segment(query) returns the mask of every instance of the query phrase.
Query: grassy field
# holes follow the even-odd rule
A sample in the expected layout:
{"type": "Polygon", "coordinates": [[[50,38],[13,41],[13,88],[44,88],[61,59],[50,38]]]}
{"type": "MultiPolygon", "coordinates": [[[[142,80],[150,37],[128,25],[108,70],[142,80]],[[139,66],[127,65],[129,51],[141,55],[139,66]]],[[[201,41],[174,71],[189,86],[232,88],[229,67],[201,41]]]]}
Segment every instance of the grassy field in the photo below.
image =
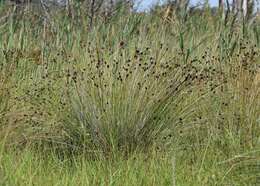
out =
{"type": "Polygon", "coordinates": [[[225,18],[211,14],[210,10],[198,11],[190,15],[182,14],[164,15],[163,11],[157,10],[149,14],[130,13],[122,9],[109,19],[98,15],[91,29],[82,8],[75,9],[72,16],[65,16],[66,12],[58,12],[50,19],[28,9],[24,11],[0,5],[0,51],[0,185],[19,186],[26,185],[146,185],[151,186],[178,185],[260,185],[260,177],[260,21],[238,21],[232,13],[225,18]]]}

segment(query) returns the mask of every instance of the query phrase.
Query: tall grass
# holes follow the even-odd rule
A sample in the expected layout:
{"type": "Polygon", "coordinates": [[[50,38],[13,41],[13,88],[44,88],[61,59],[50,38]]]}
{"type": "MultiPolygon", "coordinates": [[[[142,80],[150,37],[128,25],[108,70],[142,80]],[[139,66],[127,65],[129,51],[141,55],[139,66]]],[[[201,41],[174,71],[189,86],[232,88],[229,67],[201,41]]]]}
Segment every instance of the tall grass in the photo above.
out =
{"type": "Polygon", "coordinates": [[[174,182],[181,185],[256,184],[259,179],[259,175],[256,170],[259,163],[259,84],[259,22],[244,24],[239,22],[231,15],[224,20],[218,16],[214,16],[207,10],[184,17],[172,17],[166,22],[158,11],[147,15],[127,13],[123,10],[108,20],[98,16],[91,32],[84,11],[79,9],[74,12],[74,17],[66,17],[61,10],[50,20],[46,19],[34,12],[11,9],[0,30],[0,145],[0,176],[4,177],[3,185],[31,185],[37,181],[39,186],[47,180],[48,184],[73,185],[77,184],[88,185],[135,183],[141,185],[170,185],[174,182]],[[44,178],[45,161],[47,161],[46,169],[53,169],[44,178]],[[136,180],[134,172],[137,168],[141,176],[136,180]],[[17,169],[9,162],[18,160],[17,169]],[[147,178],[148,170],[152,170],[150,178],[147,178]],[[126,181],[121,178],[130,174],[126,181]],[[81,179],[82,175],[86,175],[87,180],[81,179]],[[57,176],[61,181],[55,180],[53,175],[57,176]],[[98,170],[104,166],[105,172],[98,170]],[[39,156],[43,152],[47,157],[39,156]],[[55,161],[61,162],[56,167],[55,161]],[[152,175],[158,176],[152,180],[152,175]],[[77,173],[70,173],[74,169],[77,173]],[[90,173],[97,173],[96,177],[90,173]],[[22,179],[26,176],[31,179],[22,179]],[[119,158],[119,163],[114,161],[119,158]],[[60,174],[65,171],[65,175],[60,174]]]}

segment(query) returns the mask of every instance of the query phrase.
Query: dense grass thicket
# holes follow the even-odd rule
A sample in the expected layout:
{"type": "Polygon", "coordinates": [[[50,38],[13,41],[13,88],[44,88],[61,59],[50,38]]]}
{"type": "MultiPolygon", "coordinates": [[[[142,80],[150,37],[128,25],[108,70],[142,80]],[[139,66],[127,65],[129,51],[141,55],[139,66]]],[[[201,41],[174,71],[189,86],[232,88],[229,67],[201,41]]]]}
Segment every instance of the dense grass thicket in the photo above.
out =
{"type": "Polygon", "coordinates": [[[84,11],[79,7],[70,15],[62,11],[55,11],[49,15],[28,9],[0,6],[0,57],[0,185],[157,185],[256,185],[260,184],[260,40],[260,22],[257,18],[253,21],[238,20],[231,14],[225,17],[214,15],[207,9],[189,14],[184,13],[164,15],[163,11],[157,10],[150,13],[131,13],[122,8],[114,15],[108,18],[101,15],[95,18],[94,26],[90,28],[84,11]]]}

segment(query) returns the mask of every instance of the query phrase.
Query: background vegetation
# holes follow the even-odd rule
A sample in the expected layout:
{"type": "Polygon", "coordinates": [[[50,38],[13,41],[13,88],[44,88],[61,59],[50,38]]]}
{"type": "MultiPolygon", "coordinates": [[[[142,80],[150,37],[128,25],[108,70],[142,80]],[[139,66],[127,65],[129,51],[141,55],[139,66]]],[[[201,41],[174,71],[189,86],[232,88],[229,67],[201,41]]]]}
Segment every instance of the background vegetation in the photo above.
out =
{"type": "Polygon", "coordinates": [[[259,66],[260,58],[260,25],[258,16],[239,17],[236,12],[219,10],[215,11],[206,6],[200,9],[179,8],[172,4],[154,8],[150,13],[139,13],[132,11],[124,4],[119,4],[113,13],[108,14],[101,11],[90,14],[80,2],[71,4],[69,9],[35,11],[35,7],[0,5],[0,176],[0,185],[258,185],[260,181],[259,169],[260,165],[260,102],[259,98],[260,78],[259,66]]]}

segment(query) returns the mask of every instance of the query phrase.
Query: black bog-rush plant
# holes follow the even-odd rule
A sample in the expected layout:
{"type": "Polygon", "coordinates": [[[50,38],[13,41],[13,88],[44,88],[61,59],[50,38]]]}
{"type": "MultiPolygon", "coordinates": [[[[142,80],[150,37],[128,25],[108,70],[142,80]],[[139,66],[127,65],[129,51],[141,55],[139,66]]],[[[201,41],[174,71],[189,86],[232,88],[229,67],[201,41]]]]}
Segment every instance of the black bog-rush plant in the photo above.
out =
{"type": "MultiPolygon", "coordinates": [[[[100,51],[96,48],[89,46],[86,55],[82,57],[84,67],[77,69],[71,69],[68,75],[68,84],[69,88],[68,93],[72,110],[72,117],[77,119],[67,125],[67,131],[71,138],[75,146],[80,146],[87,149],[97,150],[106,153],[114,152],[119,150],[127,153],[137,150],[146,150],[155,145],[166,145],[160,142],[166,136],[172,137],[178,135],[178,128],[182,125],[188,124],[188,119],[194,109],[195,100],[189,95],[193,94],[193,83],[197,72],[196,67],[191,64],[180,64],[164,57],[155,57],[150,49],[145,47],[141,49],[129,50],[125,50],[119,43],[119,48],[112,52],[108,50],[104,49],[100,51]]],[[[160,49],[165,51],[161,53],[167,52],[167,49],[160,49]]]]}

